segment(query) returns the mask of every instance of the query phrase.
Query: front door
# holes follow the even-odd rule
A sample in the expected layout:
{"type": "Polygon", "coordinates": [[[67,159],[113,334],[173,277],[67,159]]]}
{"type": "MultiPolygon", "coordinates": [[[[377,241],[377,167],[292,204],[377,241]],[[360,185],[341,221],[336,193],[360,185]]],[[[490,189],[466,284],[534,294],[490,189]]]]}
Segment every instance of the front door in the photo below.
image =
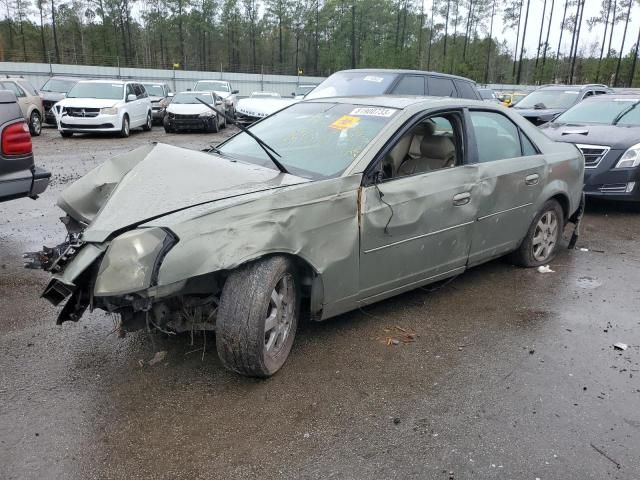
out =
{"type": "Polygon", "coordinates": [[[381,166],[385,179],[363,188],[361,200],[360,279],[360,299],[364,304],[429,281],[455,274],[464,270],[469,249],[472,229],[477,213],[477,166],[463,164],[463,119],[460,113],[450,112],[423,119],[401,136],[387,152],[381,166]]]}
{"type": "Polygon", "coordinates": [[[546,173],[546,162],[523,132],[506,116],[498,112],[477,110],[469,112],[477,150],[479,171],[478,206],[477,222],[474,227],[469,260],[470,266],[504,254],[517,248],[524,237],[535,215],[535,205],[545,183],[546,173]]]}

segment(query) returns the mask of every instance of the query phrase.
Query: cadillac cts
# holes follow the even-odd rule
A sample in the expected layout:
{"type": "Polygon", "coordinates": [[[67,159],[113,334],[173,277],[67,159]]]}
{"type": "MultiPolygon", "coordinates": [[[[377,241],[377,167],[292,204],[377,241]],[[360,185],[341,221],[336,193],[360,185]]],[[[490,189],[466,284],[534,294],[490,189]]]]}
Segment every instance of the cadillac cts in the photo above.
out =
{"type": "Polygon", "coordinates": [[[473,266],[509,253],[515,263],[528,267],[546,264],[558,250],[565,222],[577,220],[581,210],[584,158],[573,144],[553,142],[522,117],[485,102],[460,99],[387,96],[320,99],[296,103],[204,153],[161,144],[148,144],[103,164],[65,190],[58,201],[69,235],[63,244],[27,255],[30,267],[41,267],[54,274],[43,295],[56,305],[66,301],[57,322],[78,321],[88,307],[118,314],[123,332],[140,328],[180,331],[214,330],[219,357],[226,367],[243,375],[268,377],[286,362],[301,315],[320,321],[428,283],[454,276],[473,266]]]}

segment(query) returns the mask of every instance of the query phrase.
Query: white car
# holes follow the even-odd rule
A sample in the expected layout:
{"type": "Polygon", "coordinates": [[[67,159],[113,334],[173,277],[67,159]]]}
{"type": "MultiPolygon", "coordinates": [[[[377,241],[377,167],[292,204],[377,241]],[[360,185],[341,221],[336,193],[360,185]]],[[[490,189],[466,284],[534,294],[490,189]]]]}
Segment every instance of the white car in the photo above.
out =
{"type": "Polygon", "coordinates": [[[281,98],[280,94],[276,92],[264,91],[256,91],[251,93],[250,98],[281,98]]]}
{"type": "Polygon", "coordinates": [[[128,137],[131,128],[142,127],[146,132],[152,128],[152,108],[150,99],[143,85],[137,82],[117,80],[90,80],[78,82],[67,94],[66,98],[56,103],[54,107],[59,131],[63,137],[69,137],[76,133],[105,132],[117,132],[122,137],[128,137]]]}
{"type": "Polygon", "coordinates": [[[278,111],[298,101],[292,98],[282,98],[276,94],[278,96],[268,95],[260,95],[261,92],[257,95],[252,94],[250,98],[244,98],[239,100],[236,113],[236,120],[243,125],[249,125],[278,111]]]}
{"type": "Polygon", "coordinates": [[[228,81],[216,80],[199,80],[194,86],[193,90],[202,92],[206,91],[213,92],[219,97],[223,99],[227,113],[232,116],[235,116],[238,103],[237,94],[240,92],[237,90],[233,90],[230,83],[228,81]]]}
{"type": "Polygon", "coordinates": [[[200,102],[199,99],[212,106],[215,98],[215,108],[225,114],[225,106],[223,100],[216,96],[211,92],[186,91],[176,94],[166,109],[166,113],[163,121],[165,132],[171,133],[188,130],[188,131],[201,130],[217,133],[227,125],[226,118],[222,115],[218,114],[200,102]]]}

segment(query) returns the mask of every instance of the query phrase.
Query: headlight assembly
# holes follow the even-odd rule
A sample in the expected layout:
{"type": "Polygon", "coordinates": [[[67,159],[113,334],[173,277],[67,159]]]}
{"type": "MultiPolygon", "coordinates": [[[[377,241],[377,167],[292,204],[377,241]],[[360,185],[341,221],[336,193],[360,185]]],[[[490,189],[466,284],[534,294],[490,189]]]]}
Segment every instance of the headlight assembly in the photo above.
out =
{"type": "Polygon", "coordinates": [[[615,167],[616,168],[631,168],[636,167],[640,165],[640,144],[636,144],[629,148],[620,158],[615,167]]]}
{"type": "Polygon", "coordinates": [[[100,111],[101,114],[110,115],[117,115],[118,111],[118,108],[116,107],[108,107],[106,108],[101,108],[100,111]]]}
{"type": "Polygon", "coordinates": [[[225,99],[224,101],[227,106],[232,106],[233,104],[233,100],[231,99],[225,99]]]}
{"type": "Polygon", "coordinates": [[[171,231],[160,228],[148,228],[129,231],[115,238],[109,246],[101,263],[93,292],[97,296],[111,296],[140,291],[154,285],[161,262],[168,251],[177,243],[178,239],[171,231]]]}
{"type": "Polygon", "coordinates": [[[215,115],[215,113],[211,111],[206,111],[208,112],[204,112],[200,114],[199,113],[199,117],[211,117],[215,115]]]}

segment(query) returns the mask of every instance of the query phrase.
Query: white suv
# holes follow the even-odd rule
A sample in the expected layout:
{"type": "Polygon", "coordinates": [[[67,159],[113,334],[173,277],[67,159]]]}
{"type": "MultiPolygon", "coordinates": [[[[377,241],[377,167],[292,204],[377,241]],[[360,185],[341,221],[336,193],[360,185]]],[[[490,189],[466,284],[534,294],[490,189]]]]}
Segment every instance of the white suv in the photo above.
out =
{"type": "Polygon", "coordinates": [[[64,137],[69,137],[78,132],[84,133],[95,132],[118,132],[121,137],[128,137],[131,128],[142,127],[146,132],[152,128],[152,109],[151,102],[143,85],[137,82],[117,80],[91,80],[78,82],[67,94],[66,98],[55,104],[54,109],[60,134],[64,137]]]}

